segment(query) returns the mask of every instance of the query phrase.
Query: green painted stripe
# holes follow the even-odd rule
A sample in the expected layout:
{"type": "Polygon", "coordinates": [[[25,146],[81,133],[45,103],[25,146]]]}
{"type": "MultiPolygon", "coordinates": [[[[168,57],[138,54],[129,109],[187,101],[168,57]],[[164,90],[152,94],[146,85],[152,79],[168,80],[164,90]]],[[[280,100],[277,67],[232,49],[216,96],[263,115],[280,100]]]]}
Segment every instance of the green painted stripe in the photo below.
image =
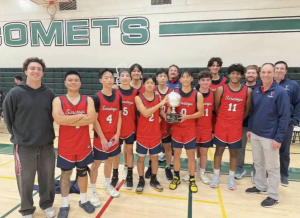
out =
{"type": "Polygon", "coordinates": [[[256,20],[258,19],[236,20],[230,20],[205,21],[185,22],[181,22],[159,23],[159,32],[160,36],[189,35],[197,35],[201,34],[205,35],[210,34],[231,34],[244,33],[275,32],[296,31],[300,31],[300,17],[292,19],[284,19],[280,18],[274,19],[264,19],[256,20]]]}
{"type": "MultiPolygon", "coordinates": [[[[11,214],[13,212],[21,206],[21,204],[19,204],[17,205],[2,216],[0,218],[4,218],[11,214]]],[[[35,191],[32,196],[33,196],[33,197],[39,193],[37,189],[36,193],[35,191]]],[[[55,179],[56,181],[59,177],[60,179],[60,175],[56,177],[55,179]]]]}
{"type": "Polygon", "coordinates": [[[189,190],[188,203],[188,216],[186,217],[191,218],[192,218],[192,202],[193,204],[192,191],[191,193],[190,189],[187,190],[189,190]]]}

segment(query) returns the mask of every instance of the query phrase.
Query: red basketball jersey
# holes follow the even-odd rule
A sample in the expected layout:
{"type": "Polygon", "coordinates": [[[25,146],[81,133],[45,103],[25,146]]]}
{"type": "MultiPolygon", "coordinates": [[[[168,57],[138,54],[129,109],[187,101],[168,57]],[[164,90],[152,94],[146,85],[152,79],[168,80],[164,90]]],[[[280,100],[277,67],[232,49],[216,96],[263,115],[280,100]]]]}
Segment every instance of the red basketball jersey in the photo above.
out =
{"type": "MultiPolygon", "coordinates": [[[[187,94],[182,92],[182,89],[174,90],[181,95],[181,101],[180,106],[175,108],[176,113],[188,115],[190,115],[194,114],[197,110],[197,92],[199,91],[192,89],[192,91],[191,92],[187,94]]],[[[185,131],[190,130],[195,131],[195,119],[188,119],[181,123],[174,123],[172,126],[173,131],[180,131],[184,130],[185,131]]]]}
{"type": "Polygon", "coordinates": [[[137,96],[138,90],[133,88],[131,88],[132,92],[130,95],[127,95],[123,94],[119,89],[118,91],[122,98],[122,125],[121,129],[120,138],[124,139],[133,134],[136,132],[136,112],[135,97],[137,96]]]}
{"type": "MultiPolygon", "coordinates": [[[[75,155],[77,154],[88,153],[92,149],[89,132],[89,125],[76,127],[77,126],[70,126],[60,125],[59,130],[58,149],[58,153],[61,154],[75,155]]],[[[87,114],[88,101],[88,97],[84,95],[80,95],[80,100],[75,106],[70,102],[65,95],[59,97],[61,101],[62,109],[66,116],[70,116],[80,114],[87,114]]]]}
{"type": "Polygon", "coordinates": [[[240,90],[238,91],[232,91],[227,83],[226,85],[223,85],[223,91],[221,99],[220,106],[218,111],[217,120],[226,121],[226,122],[235,123],[242,123],[244,115],[246,102],[247,100],[247,92],[248,88],[246,85],[242,85],[240,90]]]}
{"type": "Polygon", "coordinates": [[[210,87],[211,90],[214,91],[219,87],[225,84],[227,79],[226,79],[224,76],[219,84],[211,84],[210,87]]]}
{"type": "MultiPolygon", "coordinates": [[[[138,116],[137,135],[137,139],[140,143],[147,142],[156,141],[156,140],[161,138],[160,124],[159,121],[159,110],[158,108],[151,116],[147,117],[144,117],[138,110],[138,116]]],[[[138,95],[141,99],[143,103],[146,108],[151,108],[159,104],[159,96],[155,95],[154,94],[154,98],[152,101],[148,101],[144,96],[143,94],[138,95]]]]}
{"type": "Polygon", "coordinates": [[[100,105],[98,114],[98,118],[97,118],[100,125],[103,133],[116,133],[117,131],[117,125],[119,116],[120,106],[120,96],[119,92],[115,92],[115,98],[113,102],[110,102],[105,99],[102,93],[103,92],[98,92],[96,93],[99,98],[100,105]]]}
{"type": "Polygon", "coordinates": [[[212,131],[213,127],[212,119],[214,104],[214,93],[211,89],[206,97],[204,97],[204,112],[203,116],[197,119],[196,120],[196,128],[198,129],[202,129],[206,131],[212,131]]]}

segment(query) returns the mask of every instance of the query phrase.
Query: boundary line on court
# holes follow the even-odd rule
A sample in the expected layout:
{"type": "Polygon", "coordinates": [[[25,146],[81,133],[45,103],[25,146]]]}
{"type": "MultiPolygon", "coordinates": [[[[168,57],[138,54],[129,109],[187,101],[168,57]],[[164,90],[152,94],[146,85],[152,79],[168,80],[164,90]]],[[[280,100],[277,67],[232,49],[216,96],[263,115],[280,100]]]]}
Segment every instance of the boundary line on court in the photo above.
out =
{"type": "MultiPolygon", "coordinates": [[[[220,186],[217,187],[218,196],[221,208],[221,210],[223,218],[227,218],[227,217],[224,204],[223,201],[223,199],[221,193],[220,186]]],[[[209,150],[209,155],[211,160],[212,168],[213,170],[214,168],[213,162],[214,164],[214,162],[212,153],[210,147],[209,150]]]]}

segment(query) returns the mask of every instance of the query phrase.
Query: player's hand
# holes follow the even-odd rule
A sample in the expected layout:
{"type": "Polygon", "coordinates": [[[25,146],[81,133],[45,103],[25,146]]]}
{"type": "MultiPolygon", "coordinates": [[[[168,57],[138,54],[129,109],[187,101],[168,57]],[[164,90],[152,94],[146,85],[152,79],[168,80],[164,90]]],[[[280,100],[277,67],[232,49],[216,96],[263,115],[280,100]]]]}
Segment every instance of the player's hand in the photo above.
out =
{"type": "Polygon", "coordinates": [[[187,118],[187,115],[182,114],[181,113],[179,117],[180,123],[184,122],[187,118]]]}
{"type": "Polygon", "coordinates": [[[105,139],[107,138],[100,138],[101,143],[102,147],[103,150],[106,151],[109,149],[109,145],[107,140],[105,139]]]}
{"type": "Polygon", "coordinates": [[[251,132],[249,131],[248,130],[246,134],[248,141],[251,141],[251,132]]]}
{"type": "Polygon", "coordinates": [[[119,89],[118,85],[114,84],[112,87],[112,89],[119,89]]]}
{"type": "Polygon", "coordinates": [[[279,149],[281,147],[281,143],[277,142],[278,141],[273,140],[272,147],[274,150],[279,149]]]}
{"type": "Polygon", "coordinates": [[[167,94],[165,97],[161,102],[162,106],[163,106],[168,102],[169,98],[169,96],[167,94]]]}
{"type": "Polygon", "coordinates": [[[156,94],[154,95],[159,95],[159,92],[157,91],[153,92],[156,94]]]}
{"type": "Polygon", "coordinates": [[[114,146],[116,144],[119,143],[119,134],[115,134],[111,139],[110,141],[111,141],[114,146]]]}

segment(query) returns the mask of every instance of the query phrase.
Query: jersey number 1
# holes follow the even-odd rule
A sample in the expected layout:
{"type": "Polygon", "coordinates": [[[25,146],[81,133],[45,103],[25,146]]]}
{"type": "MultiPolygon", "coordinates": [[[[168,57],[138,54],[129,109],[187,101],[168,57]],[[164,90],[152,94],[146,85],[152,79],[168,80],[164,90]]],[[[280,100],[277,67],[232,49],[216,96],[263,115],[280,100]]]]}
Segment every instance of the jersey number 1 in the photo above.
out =
{"type": "Polygon", "coordinates": [[[230,103],[229,106],[228,111],[231,111],[236,112],[236,108],[237,104],[234,104],[230,103]]]}

